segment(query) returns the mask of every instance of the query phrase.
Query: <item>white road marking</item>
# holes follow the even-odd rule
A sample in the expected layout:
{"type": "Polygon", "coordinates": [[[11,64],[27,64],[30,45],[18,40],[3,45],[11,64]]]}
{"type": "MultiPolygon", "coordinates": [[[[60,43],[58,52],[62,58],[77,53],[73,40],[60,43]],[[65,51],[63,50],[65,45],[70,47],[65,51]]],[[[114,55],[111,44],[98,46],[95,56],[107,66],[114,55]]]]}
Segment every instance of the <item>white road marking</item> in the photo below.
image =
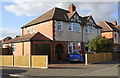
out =
{"type": "Polygon", "coordinates": [[[91,72],[80,75],[78,76],[84,76],[88,74],[94,73],[106,70],[113,68],[115,68],[119,65],[116,65],[116,66],[103,69],[96,71],[91,72]]]}
{"type": "Polygon", "coordinates": [[[10,76],[15,77],[24,77],[24,75],[13,74],[9,74],[10,76]]]}

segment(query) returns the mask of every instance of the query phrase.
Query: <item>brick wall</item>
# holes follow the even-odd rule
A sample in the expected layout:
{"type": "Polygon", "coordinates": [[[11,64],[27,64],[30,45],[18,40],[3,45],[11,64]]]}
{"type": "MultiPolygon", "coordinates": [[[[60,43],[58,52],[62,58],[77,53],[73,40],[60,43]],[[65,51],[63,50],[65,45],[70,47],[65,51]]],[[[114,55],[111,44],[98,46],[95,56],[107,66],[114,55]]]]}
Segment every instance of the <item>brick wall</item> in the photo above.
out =
{"type": "Polygon", "coordinates": [[[68,46],[67,42],[63,41],[54,41],[52,44],[52,48],[51,57],[52,55],[51,60],[53,61],[57,61],[57,55],[55,51],[57,44],[61,44],[63,47],[63,48],[62,60],[68,60],[68,46]]]}

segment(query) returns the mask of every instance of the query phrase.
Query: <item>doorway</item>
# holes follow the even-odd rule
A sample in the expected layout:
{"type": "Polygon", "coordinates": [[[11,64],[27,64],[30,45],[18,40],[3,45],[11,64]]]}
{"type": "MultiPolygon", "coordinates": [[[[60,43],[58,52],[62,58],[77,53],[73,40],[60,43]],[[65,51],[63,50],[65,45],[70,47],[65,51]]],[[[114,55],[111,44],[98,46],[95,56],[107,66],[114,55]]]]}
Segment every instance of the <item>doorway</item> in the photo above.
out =
{"type": "Polygon", "coordinates": [[[57,44],[55,48],[55,51],[57,55],[57,60],[62,60],[63,47],[61,44],[57,44]]]}

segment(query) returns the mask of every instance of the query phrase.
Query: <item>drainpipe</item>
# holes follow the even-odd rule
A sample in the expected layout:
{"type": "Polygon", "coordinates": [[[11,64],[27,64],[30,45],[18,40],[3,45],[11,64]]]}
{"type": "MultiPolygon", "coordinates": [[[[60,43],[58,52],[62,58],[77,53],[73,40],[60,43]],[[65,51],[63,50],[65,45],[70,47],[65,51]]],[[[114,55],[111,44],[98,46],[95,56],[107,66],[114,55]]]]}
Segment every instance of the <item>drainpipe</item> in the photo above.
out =
{"type": "Polygon", "coordinates": [[[82,26],[82,49],[84,53],[84,48],[83,43],[84,37],[83,33],[84,35],[83,26],[84,25],[80,25],[82,26]]]}

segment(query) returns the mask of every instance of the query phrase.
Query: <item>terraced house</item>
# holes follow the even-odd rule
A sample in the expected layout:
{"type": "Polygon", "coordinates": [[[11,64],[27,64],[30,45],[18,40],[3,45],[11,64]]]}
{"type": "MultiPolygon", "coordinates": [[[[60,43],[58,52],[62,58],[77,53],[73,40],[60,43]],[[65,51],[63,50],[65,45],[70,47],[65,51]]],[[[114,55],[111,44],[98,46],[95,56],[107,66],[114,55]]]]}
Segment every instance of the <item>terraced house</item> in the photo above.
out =
{"type": "Polygon", "coordinates": [[[101,32],[102,37],[105,37],[111,40],[113,44],[113,48],[109,49],[109,51],[110,51],[114,52],[112,51],[116,52],[120,51],[120,26],[116,24],[118,23],[115,21],[113,23],[105,21],[103,21],[98,24],[98,25],[102,27],[103,29],[102,30],[102,34],[101,32]]]}
{"type": "Polygon", "coordinates": [[[68,56],[70,52],[74,49],[82,49],[83,53],[86,50],[88,50],[87,45],[88,42],[96,37],[100,36],[100,31],[101,27],[97,25],[92,17],[93,16],[88,16],[84,17],[80,16],[76,10],[76,9],[75,5],[71,4],[68,8],[68,10],[65,10],[57,7],[53,8],[47,12],[30,22],[22,27],[22,36],[12,39],[3,43],[3,47],[9,47],[9,53],[11,53],[11,52],[15,55],[38,55],[47,54],[49,58],[49,61],[66,60],[68,59],[68,56]]]}

